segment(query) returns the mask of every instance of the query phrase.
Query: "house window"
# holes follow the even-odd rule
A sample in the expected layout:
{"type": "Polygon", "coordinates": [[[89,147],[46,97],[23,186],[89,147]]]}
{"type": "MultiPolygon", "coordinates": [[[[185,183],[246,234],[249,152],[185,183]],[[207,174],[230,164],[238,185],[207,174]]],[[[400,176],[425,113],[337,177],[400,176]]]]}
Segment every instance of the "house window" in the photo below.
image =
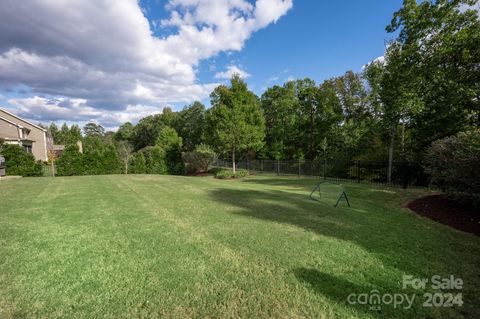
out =
{"type": "Polygon", "coordinates": [[[23,148],[25,152],[30,153],[32,153],[32,145],[29,145],[23,144],[23,148]]]}

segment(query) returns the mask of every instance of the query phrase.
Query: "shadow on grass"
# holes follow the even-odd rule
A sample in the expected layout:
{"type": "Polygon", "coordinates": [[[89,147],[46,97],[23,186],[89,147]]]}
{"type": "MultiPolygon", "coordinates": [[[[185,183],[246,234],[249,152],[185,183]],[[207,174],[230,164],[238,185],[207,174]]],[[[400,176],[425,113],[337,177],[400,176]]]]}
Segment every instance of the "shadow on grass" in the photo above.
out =
{"type": "Polygon", "coordinates": [[[350,294],[357,294],[367,293],[373,289],[370,287],[360,286],[346,280],[323,273],[315,269],[302,268],[294,269],[294,273],[297,279],[318,294],[322,295],[335,302],[351,308],[358,312],[363,313],[373,314],[372,311],[377,312],[375,309],[370,310],[369,306],[356,304],[347,302],[350,294]]]}
{"type": "Polygon", "coordinates": [[[370,316],[384,318],[421,318],[430,317],[427,310],[421,307],[419,300],[411,297],[417,291],[406,291],[402,290],[392,291],[386,291],[379,287],[360,285],[351,282],[342,278],[336,277],[319,271],[315,269],[303,268],[298,268],[294,270],[296,278],[318,294],[323,296],[339,304],[350,308],[356,312],[362,317],[370,316]],[[388,302],[381,302],[383,295],[392,295],[393,293],[407,295],[413,303],[409,304],[406,299],[402,299],[396,306],[388,302]]]}
{"type": "MultiPolygon", "coordinates": [[[[351,208],[343,206],[335,208],[331,205],[309,199],[309,194],[315,183],[315,179],[301,179],[264,178],[260,179],[246,179],[242,183],[265,185],[261,188],[219,188],[210,190],[209,196],[214,200],[238,208],[232,212],[238,215],[300,227],[316,234],[354,243],[369,252],[380,263],[368,265],[356,270],[361,273],[360,279],[362,283],[380,288],[384,292],[398,292],[401,288],[402,275],[406,274],[418,278],[429,278],[433,275],[440,275],[445,278],[451,274],[461,277],[467,284],[464,290],[465,296],[476,295],[478,280],[477,272],[480,253],[478,242],[472,242],[467,235],[453,232],[401,210],[399,193],[391,190],[361,185],[349,185],[349,198],[352,204],[351,208]]],[[[355,285],[344,279],[325,274],[313,269],[293,269],[296,278],[305,283],[318,293],[343,303],[350,292],[360,291],[366,293],[370,292],[372,288],[355,285]]],[[[477,313],[478,309],[473,301],[467,298],[461,311],[469,314],[477,313]]],[[[395,317],[408,312],[397,309],[382,309],[381,317],[388,313],[395,317]]],[[[407,313],[425,314],[426,309],[418,308],[407,313]]],[[[375,316],[368,306],[359,310],[375,316]]],[[[352,256],[351,262],[356,263],[352,256]]]]}
{"type": "MultiPolygon", "coordinates": [[[[435,270],[431,267],[440,266],[443,260],[434,260],[440,257],[446,262],[448,258],[442,251],[442,244],[431,238],[442,234],[427,225],[415,225],[412,217],[391,208],[383,206],[375,200],[358,197],[358,189],[349,195],[353,208],[343,206],[336,208],[329,204],[319,202],[309,199],[309,189],[312,185],[312,180],[300,180],[292,182],[272,179],[273,185],[281,184],[285,186],[301,187],[305,188],[305,193],[297,193],[278,189],[266,190],[221,188],[210,191],[210,197],[217,201],[238,207],[237,214],[280,223],[289,224],[300,227],[318,234],[352,242],[360,245],[380,258],[384,264],[420,276],[435,270]]],[[[259,180],[258,183],[268,183],[269,180],[259,180]]]]}

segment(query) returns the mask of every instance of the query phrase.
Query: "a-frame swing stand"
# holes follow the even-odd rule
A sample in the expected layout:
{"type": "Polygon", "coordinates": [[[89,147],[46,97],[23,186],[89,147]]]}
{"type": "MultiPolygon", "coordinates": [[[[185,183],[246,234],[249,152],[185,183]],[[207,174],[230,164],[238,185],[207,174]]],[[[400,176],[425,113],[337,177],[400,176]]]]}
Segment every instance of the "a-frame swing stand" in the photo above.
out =
{"type": "MultiPolygon", "coordinates": [[[[346,201],[349,207],[351,207],[350,205],[346,191],[343,185],[340,184],[341,189],[341,193],[334,206],[336,208],[341,200],[342,200],[346,201]]],[[[315,187],[310,194],[310,199],[317,201],[319,201],[313,196],[316,191],[318,191],[319,195],[319,197],[322,197],[321,189],[321,185],[325,183],[330,183],[332,182],[324,181],[320,181],[315,187]]],[[[334,184],[336,183],[331,183],[334,184]]]]}

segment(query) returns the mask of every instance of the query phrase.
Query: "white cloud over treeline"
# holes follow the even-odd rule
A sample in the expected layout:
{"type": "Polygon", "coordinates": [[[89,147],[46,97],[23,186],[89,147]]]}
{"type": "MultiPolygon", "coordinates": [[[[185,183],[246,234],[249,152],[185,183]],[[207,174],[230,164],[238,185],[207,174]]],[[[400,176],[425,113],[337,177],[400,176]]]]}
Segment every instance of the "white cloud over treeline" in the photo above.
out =
{"type": "Polygon", "coordinates": [[[170,0],[165,8],[169,13],[169,18],[162,21],[163,28],[171,28],[175,30],[162,37],[154,34],[138,2],[134,0],[76,0],[64,1],[26,0],[18,1],[8,0],[3,2],[0,12],[0,89],[6,92],[20,86],[28,88],[31,93],[31,97],[10,99],[9,103],[23,116],[40,120],[71,120],[96,118],[105,122],[111,113],[115,115],[111,121],[118,122],[135,118],[139,114],[154,112],[158,107],[167,103],[189,102],[207,97],[217,83],[199,83],[196,75],[199,62],[214,56],[220,52],[241,50],[250,36],[256,31],[274,23],[292,7],[292,0],[258,0],[253,4],[244,0],[170,0]]]}

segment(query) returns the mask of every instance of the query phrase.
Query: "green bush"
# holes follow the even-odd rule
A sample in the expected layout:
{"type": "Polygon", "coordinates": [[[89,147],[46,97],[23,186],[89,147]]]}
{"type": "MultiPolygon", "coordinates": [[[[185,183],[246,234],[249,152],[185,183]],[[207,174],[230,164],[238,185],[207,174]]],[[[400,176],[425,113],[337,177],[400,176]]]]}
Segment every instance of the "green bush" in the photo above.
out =
{"type": "Polygon", "coordinates": [[[58,176],[64,176],[81,175],[84,173],[83,160],[83,154],[79,152],[78,146],[74,144],[72,145],[68,145],[65,149],[62,154],[59,158],[55,163],[58,176]]]}
{"type": "Polygon", "coordinates": [[[174,175],[180,175],[184,173],[184,164],[182,158],[181,150],[182,146],[182,138],[178,136],[177,132],[172,128],[168,126],[163,128],[160,132],[158,137],[156,141],[156,145],[164,150],[167,169],[168,173],[174,175]]]}
{"type": "Polygon", "coordinates": [[[219,169],[215,174],[215,178],[224,179],[232,178],[233,176],[233,172],[232,170],[224,169],[219,169]]]}
{"type": "Polygon", "coordinates": [[[6,170],[7,175],[34,176],[41,176],[43,175],[41,162],[36,162],[34,156],[31,154],[26,152],[18,145],[5,144],[1,145],[0,152],[5,158],[6,170]]]}
{"type": "Polygon", "coordinates": [[[114,145],[111,143],[105,142],[98,136],[88,136],[84,138],[83,145],[83,170],[82,174],[85,175],[113,174],[117,174],[121,172],[121,163],[114,145]]]}
{"type": "Polygon", "coordinates": [[[188,152],[182,154],[182,158],[185,163],[187,174],[195,174],[204,173],[208,171],[211,163],[215,160],[217,156],[213,149],[209,145],[201,144],[196,147],[194,151],[188,152]]]}
{"type": "Polygon", "coordinates": [[[168,174],[168,169],[166,161],[166,155],[164,149],[158,146],[148,146],[140,151],[144,154],[146,165],[146,173],[151,174],[168,174]]]}
{"type": "Polygon", "coordinates": [[[234,177],[236,178],[240,178],[245,177],[249,175],[249,172],[247,170],[243,169],[239,169],[235,171],[237,172],[236,173],[234,177]]]}
{"type": "Polygon", "coordinates": [[[472,198],[478,199],[480,192],[480,171],[479,167],[480,159],[480,129],[460,133],[455,136],[447,137],[436,141],[432,143],[428,150],[425,164],[426,172],[431,176],[431,183],[446,192],[452,194],[461,195],[472,198]]]}
{"type": "Polygon", "coordinates": [[[220,169],[222,170],[218,170],[215,174],[215,178],[223,179],[236,178],[240,178],[248,176],[249,174],[247,170],[243,169],[236,170],[236,172],[237,173],[233,174],[233,170],[229,169],[220,169]]]}
{"type": "Polygon", "coordinates": [[[139,151],[133,155],[129,171],[130,172],[134,174],[145,174],[146,172],[146,161],[143,152],[139,151]]]}
{"type": "Polygon", "coordinates": [[[102,156],[102,161],[104,169],[102,173],[105,174],[118,174],[122,172],[122,166],[115,147],[113,144],[110,143],[105,145],[102,156]]]}

